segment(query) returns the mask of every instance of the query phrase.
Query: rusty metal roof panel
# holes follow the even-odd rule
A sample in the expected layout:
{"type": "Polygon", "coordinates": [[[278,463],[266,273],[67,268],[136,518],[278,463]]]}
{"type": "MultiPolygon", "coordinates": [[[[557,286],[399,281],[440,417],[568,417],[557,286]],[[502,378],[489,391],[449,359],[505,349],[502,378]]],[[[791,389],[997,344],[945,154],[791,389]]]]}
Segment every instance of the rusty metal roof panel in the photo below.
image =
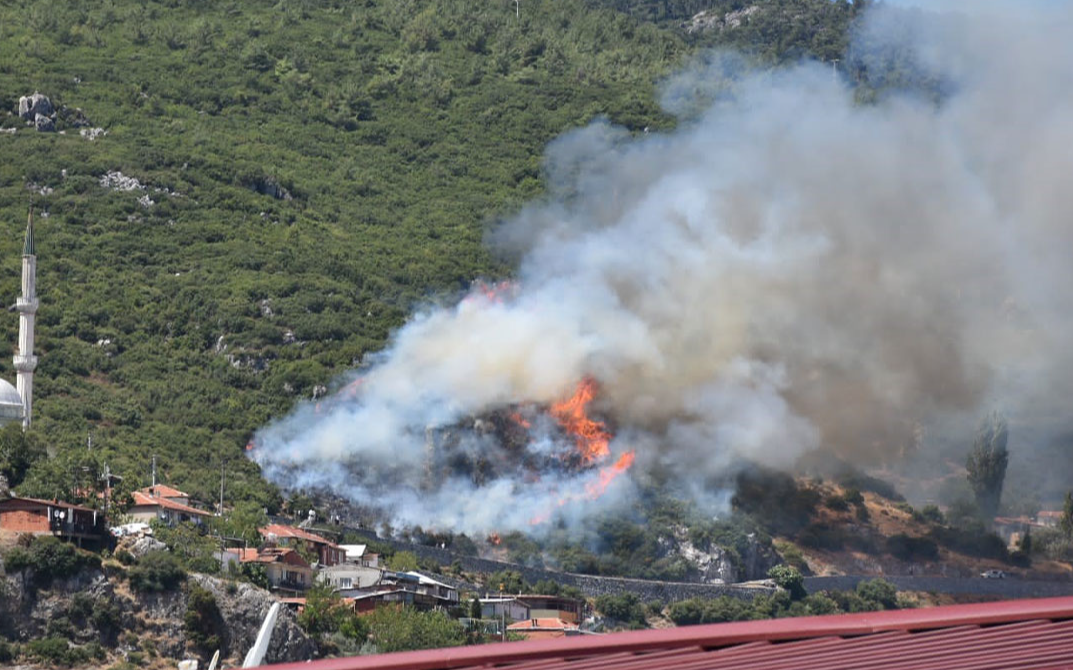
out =
{"type": "Polygon", "coordinates": [[[388,654],[274,666],[275,670],[718,670],[1004,670],[1009,669],[1042,670],[1073,669],[1073,596],[906,610],[718,624],[656,630],[388,654]]]}

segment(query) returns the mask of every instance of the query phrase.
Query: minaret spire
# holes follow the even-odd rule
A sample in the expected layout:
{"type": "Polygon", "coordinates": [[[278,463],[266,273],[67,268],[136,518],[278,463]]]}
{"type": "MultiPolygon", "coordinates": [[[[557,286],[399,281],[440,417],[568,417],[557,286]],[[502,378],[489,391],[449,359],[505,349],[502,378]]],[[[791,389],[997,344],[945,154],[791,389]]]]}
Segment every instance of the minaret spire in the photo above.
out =
{"type": "Polygon", "coordinates": [[[16,309],[20,315],[20,324],[18,350],[13,359],[14,366],[17,372],[17,389],[23,401],[23,428],[28,428],[31,422],[32,409],[33,373],[37,365],[37,357],[33,355],[35,317],[38,306],[36,294],[36,260],[33,230],[33,209],[31,204],[29,212],[22,258],[22,295],[16,300],[16,309]]]}

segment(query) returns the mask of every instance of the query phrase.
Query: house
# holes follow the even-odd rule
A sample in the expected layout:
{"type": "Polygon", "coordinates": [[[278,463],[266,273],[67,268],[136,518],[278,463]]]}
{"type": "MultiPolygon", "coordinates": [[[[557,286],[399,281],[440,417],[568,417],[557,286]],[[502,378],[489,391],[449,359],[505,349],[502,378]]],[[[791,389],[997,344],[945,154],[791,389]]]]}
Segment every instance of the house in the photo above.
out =
{"type": "Polygon", "coordinates": [[[325,568],[319,572],[319,579],[331,585],[335,591],[347,591],[355,589],[366,589],[380,584],[383,577],[384,571],[378,568],[348,562],[325,568]]]}
{"type": "Polygon", "coordinates": [[[497,597],[480,599],[481,619],[504,619],[514,622],[529,619],[529,609],[527,605],[518,601],[513,597],[497,597]]]}
{"type": "Polygon", "coordinates": [[[1052,511],[1039,511],[1036,517],[1036,521],[1041,525],[1047,527],[1057,527],[1059,526],[1064,515],[1063,511],[1052,511]]]}
{"type": "Polygon", "coordinates": [[[345,562],[352,563],[369,567],[379,567],[379,555],[374,553],[368,552],[367,545],[344,544],[339,546],[345,553],[345,562]]]}
{"type": "Polygon", "coordinates": [[[51,535],[67,540],[74,541],[80,546],[86,543],[98,546],[104,541],[106,535],[104,515],[90,508],[54,500],[50,501],[23,497],[13,497],[0,502],[0,532],[11,534],[51,535]]]}
{"type": "Polygon", "coordinates": [[[171,487],[163,485],[155,485],[132,492],[132,504],[127,513],[132,521],[147,523],[155,518],[170,526],[183,522],[190,522],[200,525],[212,514],[191,506],[189,495],[171,487]]]}
{"type": "Polygon", "coordinates": [[[314,571],[307,561],[293,548],[265,546],[259,549],[248,549],[234,548],[225,551],[237,555],[240,564],[259,564],[264,566],[271,590],[297,594],[306,591],[312,586],[314,571]]]}
{"type": "Polygon", "coordinates": [[[561,596],[541,595],[520,595],[480,599],[482,619],[496,619],[505,618],[512,621],[519,621],[535,619],[559,619],[576,625],[582,618],[584,603],[580,600],[561,596]]]}
{"type": "Polygon", "coordinates": [[[535,618],[521,621],[507,626],[507,632],[518,634],[527,640],[553,639],[582,634],[577,623],[568,622],[557,618],[535,618]]]}
{"type": "Polygon", "coordinates": [[[345,553],[342,548],[323,537],[299,528],[277,524],[272,524],[258,529],[261,536],[281,547],[303,547],[317,555],[319,564],[326,566],[334,566],[344,561],[345,553]]]}
{"type": "Polygon", "coordinates": [[[356,611],[360,612],[369,611],[383,604],[391,604],[406,605],[425,610],[456,607],[459,603],[458,591],[453,587],[416,572],[403,572],[381,571],[381,578],[374,584],[366,587],[337,590],[344,599],[353,599],[356,611]]]}

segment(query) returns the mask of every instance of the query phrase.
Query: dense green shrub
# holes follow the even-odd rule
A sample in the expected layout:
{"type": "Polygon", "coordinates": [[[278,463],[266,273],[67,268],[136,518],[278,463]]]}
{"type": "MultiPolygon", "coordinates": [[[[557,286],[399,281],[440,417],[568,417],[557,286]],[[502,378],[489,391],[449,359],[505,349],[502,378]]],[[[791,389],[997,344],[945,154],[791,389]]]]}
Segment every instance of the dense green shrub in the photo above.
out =
{"type": "Polygon", "coordinates": [[[135,590],[145,592],[159,592],[173,590],[187,577],[178,559],[167,551],[154,551],[148,553],[141,558],[136,565],[129,569],[128,576],[131,586],[135,590]]]}
{"type": "Polygon", "coordinates": [[[617,595],[603,595],[598,597],[595,602],[596,610],[608,618],[634,628],[645,627],[645,608],[635,594],[626,593],[617,595]]]}
{"type": "Polygon", "coordinates": [[[54,579],[62,579],[72,577],[84,568],[100,568],[100,556],[79,549],[52,536],[40,536],[31,538],[27,546],[17,546],[10,549],[4,558],[5,570],[10,573],[18,572],[31,569],[36,584],[46,587],[54,579]]]}
{"type": "Polygon", "coordinates": [[[196,647],[209,652],[221,648],[221,638],[220,634],[226,627],[212,592],[197,585],[192,585],[189,591],[186,611],[183,618],[184,630],[188,641],[196,647]]]}
{"type": "Polygon", "coordinates": [[[768,577],[772,579],[778,587],[786,590],[790,595],[793,600],[799,600],[807,595],[804,585],[804,579],[801,573],[796,568],[784,564],[773,566],[768,573],[768,577]]]}
{"type": "Polygon", "coordinates": [[[976,524],[964,528],[936,527],[929,531],[928,536],[939,544],[951,550],[979,558],[986,558],[1005,561],[1009,560],[1009,553],[1006,542],[981,524],[976,524]]]}

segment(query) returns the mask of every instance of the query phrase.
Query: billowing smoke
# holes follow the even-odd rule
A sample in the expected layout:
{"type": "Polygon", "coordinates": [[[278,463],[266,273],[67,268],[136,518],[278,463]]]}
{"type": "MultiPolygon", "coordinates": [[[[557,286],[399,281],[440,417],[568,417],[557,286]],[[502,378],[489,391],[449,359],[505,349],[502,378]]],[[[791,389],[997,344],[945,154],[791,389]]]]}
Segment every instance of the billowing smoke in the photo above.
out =
{"type": "Polygon", "coordinates": [[[528,527],[552,514],[571,520],[621,504],[632,490],[630,474],[614,480],[595,502],[582,495],[621,454],[636,453],[633,473],[667,472],[689,490],[726,494],[713,486],[746,460],[789,469],[800,456],[821,446],[858,461],[890,462],[927,449],[997,406],[1011,418],[1014,453],[1018,421],[1062,428],[1072,376],[1073,198],[1073,13],[1015,12],[970,16],[877,10],[857,31],[855,76],[887,85],[875,101],[865,101],[826,65],[809,64],[774,72],[745,74],[733,56],[706,57],[662,86],[667,109],[684,115],[673,133],[632,134],[602,121],[564,135],[546,149],[547,196],[495,230],[492,242],[518,258],[517,283],[492,295],[480,289],[453,306],[429,308],[415,315],[353,385],[320,406],[306,405],[257,434],[254,455],[268,477],[288,487],[326,488],[361,503],[386,506],[397,522],[472,532],[528,527]],[[609,456],[592,467],[550,467],[569,442],[552,423],[509,448],[488,416],[523,408],[539,420],[542,408],[569,395],[587,377],[599,382],[591,410],[615,429],[609,456]]]}

